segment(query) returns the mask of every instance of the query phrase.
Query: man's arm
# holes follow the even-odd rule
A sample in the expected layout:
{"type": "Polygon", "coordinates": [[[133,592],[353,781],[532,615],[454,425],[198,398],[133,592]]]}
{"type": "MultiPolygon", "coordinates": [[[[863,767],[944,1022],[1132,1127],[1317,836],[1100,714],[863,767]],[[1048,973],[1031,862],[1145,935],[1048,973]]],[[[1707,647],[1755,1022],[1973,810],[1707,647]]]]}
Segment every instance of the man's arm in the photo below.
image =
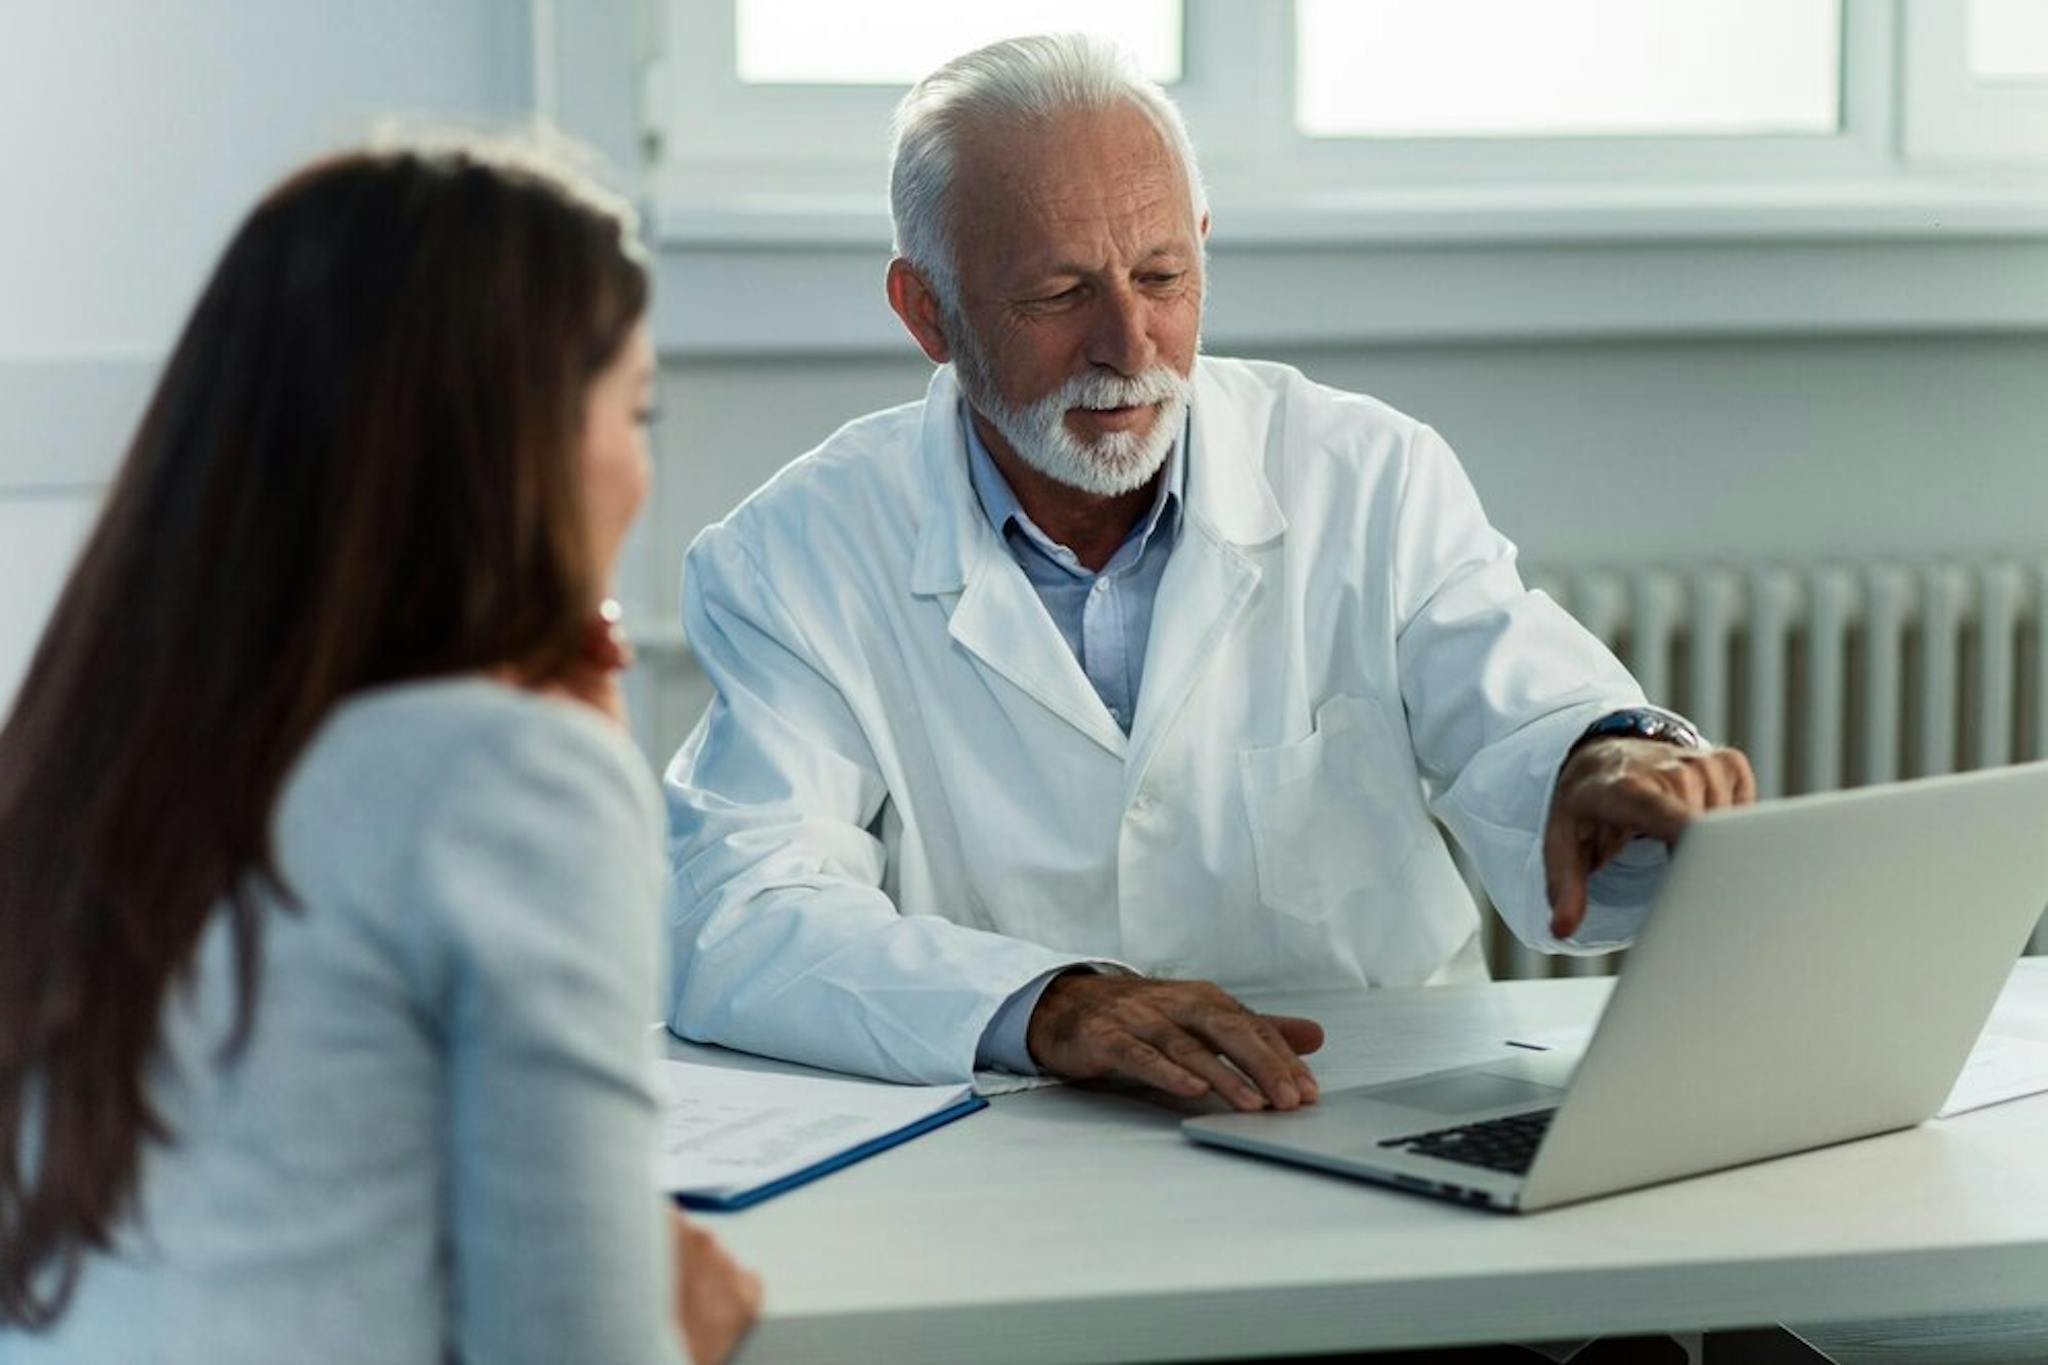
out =
{"type": "Polygon", "coordinates": [[[1600,893],[1627,880],[1595,875],[1638,835],[1670,842],[1691,812],[1752,797],[1746,761],[1732,749],[1693,750],[1647,740],[1597,739],[1575,749],[1588,727],[1611,711],[1644,705],[1640,688],[1604,645],[1546,596],[1526,590],[1515,567],[1515,548],[1487,523],[1476,495],[1447,445],[1425,426],[1412,442],[1403,474],[1394,550],[1401,692],[1420,766],[1431,789],[1433,807],[1475,861],[1499,911],[1522,940],[1553,952],[1580,953],[1619,946],[1624,937],[1573,938],[1592,923],[1630,923],[1636,906],[1603,905],[1600,893]]]}
{"type": "Polygon", "coordinates": [[[1084,959],[926,915],[902,916],[882,891],[885,849],[869,831],[888,794],[876,760],[846,700],[825,672],[801,622],[762,575],[736,532],[723,528],[701,537],[688,556],[683,613],[686,638],[717,692],[710,709],[673,761],[664,782],[671,818],[668,924],[672,959],[670,1025],[680,1035],[841,1070],[905,1081],[942,1082],[969,1078],[984,1030],[1004,1000],[1046,972],[1084,959]]]}

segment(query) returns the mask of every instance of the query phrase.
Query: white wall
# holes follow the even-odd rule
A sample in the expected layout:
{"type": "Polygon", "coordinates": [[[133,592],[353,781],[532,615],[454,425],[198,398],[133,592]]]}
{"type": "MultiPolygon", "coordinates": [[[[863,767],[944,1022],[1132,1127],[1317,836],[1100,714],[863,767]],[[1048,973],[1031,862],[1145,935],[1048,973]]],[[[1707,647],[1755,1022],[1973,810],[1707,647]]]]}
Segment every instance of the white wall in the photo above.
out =
{"type": "Polygon", "coordinates": [[[0,496],[0,584],[8,585],[0,594],[0,650],[8,650],[7,642],[20,642],[18,654],[0,654],[0,707],[14,685],[14,675],[27,665],[27,646],[36,639],[57,590],[59,576],[88,532],[97,505],[92,497],[28,492],[0,496]]]}
{"type": "Polygon", "coordinates": [[[266,185],[307,155],[358,137],[372,117],[390,110],[505,117],[524,109],[529,81],[527,6],[505,0],[262,0],[182,0],[178,3],[77,4],[10,0],[0,52],[0,164],[6,165],[10,204],[0,234],[0,357],[159,351],[168,343],[205,271],[241,215],[266,185]]]}
{"type": "Polygon", "coordinates": [[[0,710],[7,700],[158,365],[212,262],[246,209],[271,181],[310,155],[360,137],[373,117],[388,112],[503,121],[525,110],[530,82],[529,8],[516,0],[258,0],[73,4],[58,0],[6,0],[0,7],[0,163],[6,210],[0,217],[0,544],[0,710]]]}
{"type": "Polygon", "coordinates": [[[1317,352],[1288,357],[1326,381],[1372,392],[1436,424],[1461,453],[1494,520],[1521,544],[1526,558],[1550,564],[1930,554],[2048,550],[2048,335],[1943,335],[1434,347],[1396,352],[1317,352]]]}

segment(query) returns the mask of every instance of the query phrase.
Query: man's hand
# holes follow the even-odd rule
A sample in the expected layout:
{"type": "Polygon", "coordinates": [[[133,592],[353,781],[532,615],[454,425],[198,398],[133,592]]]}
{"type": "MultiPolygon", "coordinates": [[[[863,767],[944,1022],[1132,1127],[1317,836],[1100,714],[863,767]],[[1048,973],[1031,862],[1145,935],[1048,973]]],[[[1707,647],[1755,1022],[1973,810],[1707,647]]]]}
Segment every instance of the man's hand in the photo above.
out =
{"type": "Polygon", "coordinates": [[[1316,1101],[1320,1088],[1300,1056],[1322,1045],[1323,1029],[1310,1019],[1254,1014],[1215,984],[1077,972],[1056,977],[1044,990],[1029,1020],[1026,1047],[1044,1072],[1079,1079],[1119,1076],[1193,1099],[1214,1090],[1239,1110],[1290,1109],[1316,1101]]]}
{"type": "Polygon", "coordinates": [[[1587,879],[1633,838],[1648,836],[1673,846],[1690,817],[1708,809],[1747,804],[1755,800],[1755,780],[1747,756],[1733,748],[1691,748],[1655,740],[1615,737],[1588,741],[1569,756],[1557,783],[1544,839],[1547,890],[1552,909],[1551,932],[1561,939],[1577,931],[1587,910],[1587,879]]]}

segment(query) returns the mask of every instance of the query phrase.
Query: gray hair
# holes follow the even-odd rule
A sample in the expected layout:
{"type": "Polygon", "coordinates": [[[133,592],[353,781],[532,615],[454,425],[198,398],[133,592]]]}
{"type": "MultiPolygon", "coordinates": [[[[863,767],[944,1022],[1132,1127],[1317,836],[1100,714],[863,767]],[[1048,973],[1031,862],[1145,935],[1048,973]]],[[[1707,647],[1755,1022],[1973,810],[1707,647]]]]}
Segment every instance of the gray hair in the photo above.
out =
{"type": "Polygon", "coordinates": [[[1207,211],[1206,193],[1190,139],[1178,108],[1119,46],[1093,35],[1075,33],[1020,37],[991,44],[949,61],[918,82],[898,105],[893,123],[894,141],[890,189],[896,253],[916,268],[948,308],[957,307],[957,269],[951,234],[950,192],[957,168],[957,145],[963,130],[979,122],[1009,123],[1043,121],[1063,112],[1133,106],[1145,115],[1181,162],[1197,222],[1207,211]]]}

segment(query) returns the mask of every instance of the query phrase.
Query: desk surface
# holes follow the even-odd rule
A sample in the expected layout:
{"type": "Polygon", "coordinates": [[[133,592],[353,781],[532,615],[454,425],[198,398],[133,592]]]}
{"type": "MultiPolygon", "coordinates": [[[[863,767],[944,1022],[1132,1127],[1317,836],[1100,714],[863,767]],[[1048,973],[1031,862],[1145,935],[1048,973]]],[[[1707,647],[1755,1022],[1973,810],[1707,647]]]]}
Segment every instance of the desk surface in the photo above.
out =
{"type": "MultiPolygon", "coordinates": [[[[711,1225],[768,1284],[763,1320],[743,1359],[750,1362],[1191,1360],[1465,1341],[1516,1340],[2039,1306],[2048,1295],[2048,1096],[2022,1100],[1914,1129],[1529,1216],[1495,1214],[1189,1144],[1177,1132],[1180,1112],[1127,1094],[1057,1086],[996,1099],[989,1110],[741,1214],[712,1217],[711,1225]]],[[[1330,1039],[1315,1063],[1325,1091],[1499,1055],[1504,1038],[1592,1020],[1612,982],[1569,980],[1363,993],[1303,993],[1259,998],[1259,1005],[1320,1018],[1330,1039]]],[[[2025,959],[2016,970],[1993,1019],[1998,1028],[2048,1039],[2048,959],[2025,959]]],[[[674,1042],[673,1055],[711,1061],[732,1055],[674,1042]]]]}

